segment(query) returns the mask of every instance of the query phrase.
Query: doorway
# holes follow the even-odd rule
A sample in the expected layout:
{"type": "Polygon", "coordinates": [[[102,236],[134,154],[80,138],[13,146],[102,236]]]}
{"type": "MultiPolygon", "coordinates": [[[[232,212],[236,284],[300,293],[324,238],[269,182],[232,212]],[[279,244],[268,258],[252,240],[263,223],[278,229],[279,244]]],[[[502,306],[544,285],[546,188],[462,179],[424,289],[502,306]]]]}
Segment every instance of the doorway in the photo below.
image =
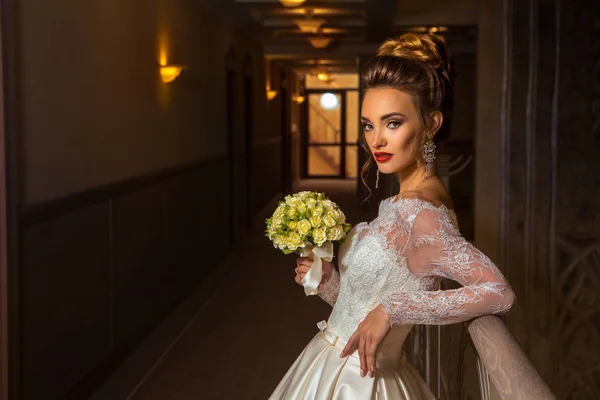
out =
{"type": "Polygon", "coordinates": [[[305,114],[307,121],[307,133],[304,141],[305,147],[303,164],[304,178],[356,178],[358,174],[359,97],[359,91],[355,89],[319,89],[319,90],[306,90],[307,101],[305,101],[305,114]]]}

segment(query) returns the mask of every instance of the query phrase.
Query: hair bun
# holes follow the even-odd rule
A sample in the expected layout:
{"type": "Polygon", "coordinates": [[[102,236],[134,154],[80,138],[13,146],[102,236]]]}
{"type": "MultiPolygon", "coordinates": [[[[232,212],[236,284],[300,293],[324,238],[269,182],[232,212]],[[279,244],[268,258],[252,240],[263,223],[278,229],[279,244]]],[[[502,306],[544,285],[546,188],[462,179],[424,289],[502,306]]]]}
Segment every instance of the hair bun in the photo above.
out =
{"type": "Polygon", "coordinates": [[[420,63],[429,65],[437,70],[451,80],[452,74],[451,62],[444,38],[438,35],[430,34],[420,34],[406,33],[394,39],[389,39],[382,44],[377,52],[377,56],[395,56],[415,61],[420,63]]]}

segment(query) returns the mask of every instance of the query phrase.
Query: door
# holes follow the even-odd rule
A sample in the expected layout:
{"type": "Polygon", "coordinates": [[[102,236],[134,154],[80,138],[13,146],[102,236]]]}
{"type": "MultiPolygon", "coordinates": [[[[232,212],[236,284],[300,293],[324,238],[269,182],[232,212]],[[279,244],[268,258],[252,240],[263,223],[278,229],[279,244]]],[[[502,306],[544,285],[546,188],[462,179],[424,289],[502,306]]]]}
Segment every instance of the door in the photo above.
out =
{"type": "Polygon", "coordinates": [[[305,142],[304,177],[311,178],[356,178],[358,174],[358,119],[359,99],[358,90],[312,90],[307,92],[306,110],[305,114],[307,119],[307,133],[305,142]]]}

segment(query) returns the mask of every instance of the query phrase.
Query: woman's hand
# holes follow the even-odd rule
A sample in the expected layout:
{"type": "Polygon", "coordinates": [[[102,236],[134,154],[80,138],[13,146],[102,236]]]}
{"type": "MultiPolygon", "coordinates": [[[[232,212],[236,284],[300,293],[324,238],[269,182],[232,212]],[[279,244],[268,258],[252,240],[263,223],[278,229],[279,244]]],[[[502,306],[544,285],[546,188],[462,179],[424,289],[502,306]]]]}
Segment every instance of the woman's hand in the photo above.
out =
{"type": "MultiPolygon", "coordinates": [[[[313,262],[312,258],[306,257],[298,257],[297,262],[297,268],[295,269],[296,275],[295,280],[299,285],[303,286],[302,281],[304,277],[308,272],[312,266],[313,262]]],[[[327,281],[332,275],[333,264],[322,259],[322,269],[323,273],[321,283],[321,285],[327,282],[327,281]]]]}
{"type": "Polygon", "coordinates": [[[381,304],[368,314],[364,320],[359,324],[357,329],[347,343],[340,356],[342,358],[352,354],[357,348],[359,352],[361,374],[363,378],[368,372],[370,377],[374,377],[375,367],[375,356],[378,346],[391,328],[390,319],[389,315],[384,310],[381,304]]]}

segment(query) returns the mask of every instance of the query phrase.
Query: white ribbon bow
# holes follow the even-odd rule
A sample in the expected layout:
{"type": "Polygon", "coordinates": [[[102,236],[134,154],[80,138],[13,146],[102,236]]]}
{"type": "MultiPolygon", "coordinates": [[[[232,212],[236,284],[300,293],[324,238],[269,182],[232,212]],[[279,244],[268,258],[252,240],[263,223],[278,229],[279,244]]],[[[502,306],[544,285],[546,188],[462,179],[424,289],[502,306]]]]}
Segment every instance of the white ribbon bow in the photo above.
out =
{"type": "Polygon", "coordinates": [[[302,280],[302,283],[304,287],[305,294],[308,296],[317,294],[318,290],[317,290],[322,278],[323,273],[322,264],[322,260],[329,262],[331,262],[333,258],[333,245],[330,241],[325,243],[320,247],[315,247],[306,241],[304,248],[300,249],[300,256],[305,257],[313,256],[313,263],[309,271],[302,280]]]}

